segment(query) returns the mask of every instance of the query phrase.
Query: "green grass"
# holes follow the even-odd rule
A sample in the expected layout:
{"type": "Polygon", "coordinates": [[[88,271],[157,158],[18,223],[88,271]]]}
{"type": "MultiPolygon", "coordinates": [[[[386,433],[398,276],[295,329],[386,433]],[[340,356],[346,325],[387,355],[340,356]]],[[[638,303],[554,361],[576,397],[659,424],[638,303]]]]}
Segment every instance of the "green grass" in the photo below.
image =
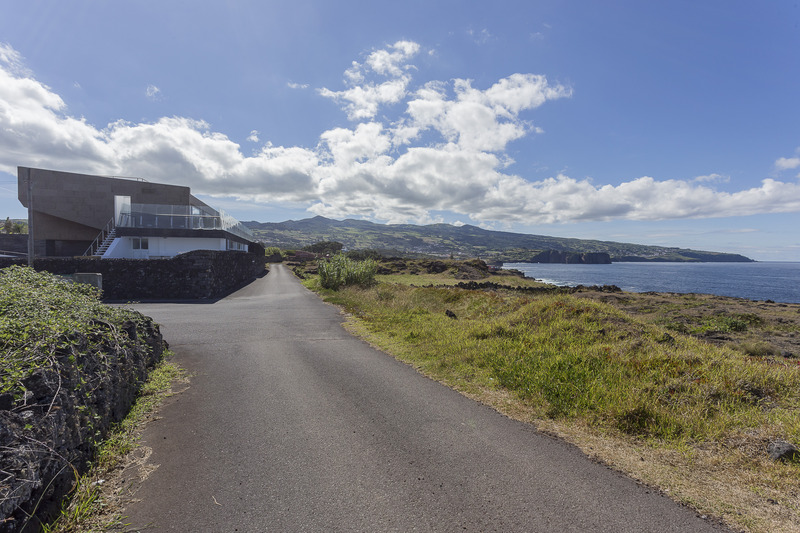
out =
{"type": "Polygon", "coordinates": [[[425,273],[417,274],[404,273],[402,274],[380,274],[375,277],[376,281],[381,282],[388,282],[409,285],[423,286],[428,285],[455,285],[461,281],[446,274],[429,274],[425,273]]]}
{"type": "MultiPolygon", "coordinates": [[[[446,285],[453,286],[468,280],[458,279],[454,278],[450,272],[446,272],[438,274],[421,273],[415,274],[406,273],[392,274],[379,274],[375,276],[375,281],[396,284],[420,286],[433,285],[446,285]]],[[[479,283],[486,282],[490,282],[510,287],[543,287],[547,285],[529,278],[524,278],[511,275],[493,275],[476,281],[479,283]]]]}

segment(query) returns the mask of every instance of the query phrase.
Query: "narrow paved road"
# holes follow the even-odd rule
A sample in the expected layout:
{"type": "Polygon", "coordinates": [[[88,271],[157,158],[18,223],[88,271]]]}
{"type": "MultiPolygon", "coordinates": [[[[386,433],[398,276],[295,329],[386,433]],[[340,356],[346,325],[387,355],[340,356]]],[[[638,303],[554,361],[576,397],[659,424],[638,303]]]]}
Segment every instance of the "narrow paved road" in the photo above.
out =
{"type": "Polygon", "coordinates": [[[278,265],[265,277],[215,304],[141,304],[136,307],[158,321],[180,364],[193,373],[190,389],[168,401],[159,419],[148,426],[142,442],[154,450],[149,462],[158,465],[125,511],[132,526],[150,531],[213,532],[353,531],[696,532],[723,530],[683,507],[584,457],[578,450],[451,391],[344,332],[339,312],[302,287],[285,267],[278,265]]]}

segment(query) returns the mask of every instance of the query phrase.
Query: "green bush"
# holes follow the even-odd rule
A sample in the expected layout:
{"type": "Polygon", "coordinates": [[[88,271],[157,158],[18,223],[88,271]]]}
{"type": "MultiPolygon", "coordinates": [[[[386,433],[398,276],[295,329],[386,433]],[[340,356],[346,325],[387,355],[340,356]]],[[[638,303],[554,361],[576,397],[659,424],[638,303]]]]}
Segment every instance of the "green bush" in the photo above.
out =
{"type": "Polygon", "coordinates": [[[358,261],[362,261],[368,259],[372,259],[377,261],[383,258],[382,254],[378,251],[373,249],[364,249],[360,250],[353,250],[346,252],[347,257],[353,260],[358,261]]]}
{"type": "Polygon", "coordinates": [[[374,278],[377,271],[377,262],[371,259],[360,261],[354,261],[342,254],[337,254],[328,260],[318,262],[319,281],[322,288],[337,290],[341,287],[350,285],[369,286],[375,282],[374,278]]]}
{"type": "Polygon", "coordinates": [[[325,255],[329,254],[331,255],[340,253],[343,247],[342,243],[334,241],[322,241],[311,245],[305,246],[302,250],[318,254],[322,254],[325,255]]]}
{"type": "Polygon", "coordinates": [[[142,322],[145,318],[135,311],[105,306],[99,300],[100,292],[93,287],[85,284],[67,282],[49,273],[37,272],[27,267],[11,266],[0,271],[0,393],[15,392],[20,388],[20,383],[38,367],[51,365],[56,351],[67,349],[80,333],[94,339],[93,332],[108,332],[108,324],[113,324],[115,328],[127,321],[142,322]]]}

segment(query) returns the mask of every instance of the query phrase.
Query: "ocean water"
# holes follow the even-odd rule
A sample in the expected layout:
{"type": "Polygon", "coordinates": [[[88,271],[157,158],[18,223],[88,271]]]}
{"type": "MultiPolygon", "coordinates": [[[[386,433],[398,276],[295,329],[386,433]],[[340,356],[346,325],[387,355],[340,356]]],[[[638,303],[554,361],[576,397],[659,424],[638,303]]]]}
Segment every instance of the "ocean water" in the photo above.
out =
{"type": "Polygon", "coordinates": [[[622,263],[596,265],[509,263],[504,264],[504,268],[517,269],[524,272],[526,276],[549,283],[562,286],[589,285],[618,285],[623,291],[638,292],[666,292],[711,294],[744,298],[752,300],[769,300],[786,303],[800,303],[800,262],[709,263],[622,263]]]}

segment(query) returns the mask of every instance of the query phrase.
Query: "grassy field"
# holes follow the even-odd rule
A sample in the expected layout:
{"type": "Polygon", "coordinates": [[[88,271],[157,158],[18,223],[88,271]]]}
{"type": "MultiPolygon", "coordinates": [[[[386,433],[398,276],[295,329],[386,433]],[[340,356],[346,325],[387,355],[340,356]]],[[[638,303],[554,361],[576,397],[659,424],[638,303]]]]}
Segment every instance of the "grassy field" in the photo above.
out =
{"type": "MultiPolygon", "coordinates": [[[[422,372],[513,417],[528,421],[579,445],[586,453],[668,493],[671,497],[747,531],[800,531],[800,462],[775,462],[768,458],[768,446],[779,439],[800,446],[800,365],[792,353],[800,328],[800,306],[698,296],[613,293],[586,291],[570,294],[525,295],[513,290],[467,290],[439,285],[458,283],[459,268],[451,264],[444,271],[433,273],[414,265],[378,277],[378,283],[370,288],[349,287],[336,291],[321,290],[313,276],[304,281],[330,302],[342,306],[350,316],[349,327],[375,345],[418,368],[422,372]]],[[[517,286],[532,282],[510,275],[485,277],[494,282],[517,286]]]]}

